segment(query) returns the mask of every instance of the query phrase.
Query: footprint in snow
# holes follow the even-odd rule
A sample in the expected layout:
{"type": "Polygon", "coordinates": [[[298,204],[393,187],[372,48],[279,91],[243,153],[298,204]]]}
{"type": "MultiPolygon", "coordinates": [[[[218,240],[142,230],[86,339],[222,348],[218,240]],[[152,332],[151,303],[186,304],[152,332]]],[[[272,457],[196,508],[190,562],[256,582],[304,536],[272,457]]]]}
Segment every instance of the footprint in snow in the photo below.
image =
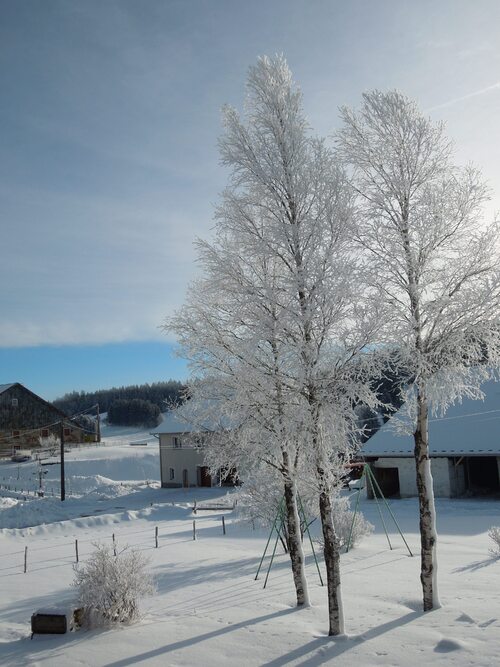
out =
{"type": "Polygon", "coordinates": [[[458,650],[461,650],[465,648],[464,644],[456,640],[452,639],[443,639],[438,642],[434,649],[434,652],[442,653],[446,653],[458,650]]]}
{"type": "Polygon", "coordinates": [[[457,616],[456,621],[468,623],[476,623],[476,621],[471,617],[465,613],[462,613],[458,618],[457,616]]]}

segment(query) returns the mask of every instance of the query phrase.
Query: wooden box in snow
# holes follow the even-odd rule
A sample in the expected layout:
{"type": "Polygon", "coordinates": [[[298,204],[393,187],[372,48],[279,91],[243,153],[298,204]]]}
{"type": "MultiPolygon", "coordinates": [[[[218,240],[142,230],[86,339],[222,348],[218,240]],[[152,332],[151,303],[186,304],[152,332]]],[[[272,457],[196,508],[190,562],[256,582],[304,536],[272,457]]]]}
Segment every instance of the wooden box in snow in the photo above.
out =
{"type": "Polygon", "coordinates": [[[74,610],[65,608],[51,608],[49,609],[41,609],[32,614],[31,619],[31,628],[32,634],[64,634],[73,628],[73,622],[74,610]]]}

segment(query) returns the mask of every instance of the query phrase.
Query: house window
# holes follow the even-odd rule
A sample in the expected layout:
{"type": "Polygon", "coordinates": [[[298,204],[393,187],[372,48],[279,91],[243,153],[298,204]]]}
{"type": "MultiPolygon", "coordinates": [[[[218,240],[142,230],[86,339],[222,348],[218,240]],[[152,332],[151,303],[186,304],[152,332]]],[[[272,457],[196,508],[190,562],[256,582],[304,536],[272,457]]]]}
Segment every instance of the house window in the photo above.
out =
{"type": "Polygon", "coordinates": [[[19,430],[18,430],[13,430],[12,432],[12,436],[17,438],[18,436],[19,438],[20,432],[19,430]]]}
{"type": "Polygon", "coordinates": [[[180,438],[176,437],[173,437],[173,446],[176,448],[181,448],[182,445],[181,442],[180,438]]]}
{"type": "Polygon", "coordinates": [[[71,432],[70,429],[71,428],[64,428],[64,436],[69,436],[71,432]]]}
{"type": "Polygon", "coordinates": [[[41,432],[41,436],[42,438],[46,438],[49,437],[49,430],[47,429],[42,429],[41,432]]]}
{"type": "Polygon", "coordinates": [[[175,472],[173,468],[170,468],[169,471],[169,478],[170,480],[174,480],[175,476],[175,472]]]}
{"type": "Polygon", "coordinates": [[[18,399],[16,398],[12,398],[12,407],[17,407],[18,405],[18,399]]]}

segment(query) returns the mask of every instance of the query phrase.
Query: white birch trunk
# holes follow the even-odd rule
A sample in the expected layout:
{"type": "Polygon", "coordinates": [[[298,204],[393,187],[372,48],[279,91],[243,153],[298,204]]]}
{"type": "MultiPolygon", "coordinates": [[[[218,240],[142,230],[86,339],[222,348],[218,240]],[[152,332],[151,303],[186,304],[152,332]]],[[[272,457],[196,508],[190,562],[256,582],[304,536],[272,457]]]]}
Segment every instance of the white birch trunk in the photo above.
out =
{"type": "Polygon", "coordinates": [[[421,573],[420,577],[423,591],[423,610],[428,611],[440,607],[437,583],[437,542],[436,519],[432,474],[428,443],[428,408],[427,401],[423,392],[419,390],[417,398],[417,427],[414,434],[415,448],[416,476],[419,501],[421,546],[421,573]]]}
{"type": "Polygon", "coordinates": [[[297,602],[297,606],[310,606],[308,587],[305,572],[305,562],[303,549],[299,514],[297,503],[297,495],[295,483],[285,483],[285,505],[288,536],[288,545],[294,583],[296,591],[297,602]]]}
{"type": "Polygon", "coordinates": [[[341,635],[345,633],[343,607],[341,591],[340,570],[340,543],[333,522],[331,499],[327,491],[321,491],[319,499],[319,503],[322,526],[324,545],[324,555],[327,577],[328,610],[329,618],[329,636],[335,636],[341,635]]]}

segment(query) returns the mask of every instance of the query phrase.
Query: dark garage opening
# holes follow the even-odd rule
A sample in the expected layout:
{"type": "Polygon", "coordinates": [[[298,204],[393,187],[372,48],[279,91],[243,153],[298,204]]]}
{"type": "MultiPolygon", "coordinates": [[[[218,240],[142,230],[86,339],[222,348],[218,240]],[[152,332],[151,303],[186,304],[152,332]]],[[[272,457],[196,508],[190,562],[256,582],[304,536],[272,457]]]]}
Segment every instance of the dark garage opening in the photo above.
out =
{"type": "MultiPolygon", "coordinates": [[[[400,495],[399,474],[398,468],[385,468],[373,467],[372,470],[383,494],[386,498],[400,495]]],[[[368,497],[373,497],[373,493],[368,493],[368,497]]]]}
{"type": "Polygon", "coordinates": [[[495,457],[466,457],[466,480],[467,488],[470,492],[482,495],[499,493],[500,489],[500,485],[497,461],[495,457]]]}

